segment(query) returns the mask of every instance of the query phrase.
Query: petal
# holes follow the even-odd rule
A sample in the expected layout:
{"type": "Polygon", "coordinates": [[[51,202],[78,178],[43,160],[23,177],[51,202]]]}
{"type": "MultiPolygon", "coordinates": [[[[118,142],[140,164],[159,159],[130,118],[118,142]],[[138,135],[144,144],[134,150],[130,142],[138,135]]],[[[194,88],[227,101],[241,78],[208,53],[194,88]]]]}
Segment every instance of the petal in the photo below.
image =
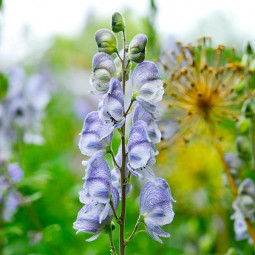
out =
{"type": "Polygon", "coordinates": [[[132,173],[136,173],[140,178],[143,178],[153,182],[156,180],[156,177],[153,171],[149,166],[144,166],[146,167],[136,169],[132,169],[132,173]]]}
{"type": "Polygon", "coordinates": [[[159,238],[157,234],[151,231],[149,227],[148,228],[146,224],[146,230],[148,234],[149,234],[151,238],[158,242],[162,244],[162,240],[159,238]]]}
{"type": "Polygon", "coordinates": [[[151,113],[154,114],[158,114],[157,110],[155,105],[149,102],[145,101],[142,97],[138,96],[137,95],[136,99],[139,104],[145,109],[151,113]]]}
{"type": "Polygon", "coordinates": [[[104,139],[105,138],[110,135],[113,131],[115,127],[114,128],[114,123],[110,122],[108,122],[104,124],[102,129],[100,133],[100,140],[104,139]]]}
{"type": "Polygon", "coordinates": [[[90,242],[91,242],[97,239],[98,239],[98,238],[102,233],[102,231],[98,232],[98,233],[94,235],[90,238],[85,241],[90,242]]]}
{"type": "Polygon", "coordinates": [[[155,225],[150,221],[145,219],[145,223],[148,228],[153,232],[162,237],[170,237],[170,234],[162,230],[159,226],[155,225]]]}
{"type": "Polygon", "coordinates": [[[105,220],[107,216],[108,215],[110,210],[111,210],[111,207],[109,203],[107,203],[104,207],[104,209],[101,213],[99,217],[99,223],[101,224],[103,220],[105,220]]]}
{"type": "Polygon", "coordinates": [[[92,70],[93,72],[97,70],[98,69],[104,69],[108,70],[113,77],[116,71],[116,67],[113,60],[112,59],[109,55],[103,52],[99,52],[94,55],[92,62],[92,70]]]}

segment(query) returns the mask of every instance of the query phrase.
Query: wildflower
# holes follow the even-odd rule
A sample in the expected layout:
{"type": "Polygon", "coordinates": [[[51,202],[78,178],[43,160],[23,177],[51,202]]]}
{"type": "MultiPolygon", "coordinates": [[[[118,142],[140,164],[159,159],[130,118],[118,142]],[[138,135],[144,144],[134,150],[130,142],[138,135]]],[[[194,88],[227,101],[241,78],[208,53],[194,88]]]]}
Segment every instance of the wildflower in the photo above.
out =
{"type": "Polygon", "coordinates": [[[148,130],[148,134],[152,142],[153,143],[155,144],[160,142],[161,140],[161,133],[155,120],[155,117],[151,113],[147,111],[142,107],[138,104],[137,104],[135,109],[134,111],[133,120],[134,124],[136,121],[142,120],[147,124],[148,130]]]}
{"type": "Polygon", "coordinates": [[[115,52],[117,51],[117,40],[113,32],[107,29],[99,29],[95,34],[95,39],[98,46],[98,51],[100,52],[104,52],[110,55],[115,52]]]}
{"type": "Polygon", "coordinates": [[[80,193],[80,199],[85,203],[89,201],[93,200],[99,203],[107,203],[110,201],[111,193],[111,173],[109,168],[105,160],[99,157],[92,157],[89,161],[84,179],[86,180],[83,189],[80,193]]]}
{"type": "Polygon", "coordinates": [[[157,67],[153,62],[149,61],[144,61],[136,66],[132,76],[133,96],[138,102],[140,104],[149,111],[151,112],[155,112],[156,108],[154,104],[162,100],[162,97],[164,93],[163,83],[161,79],[160,80],[159,72],[157,67]]]}
{"type": "Polygon", "coordinates": [[[138,34],[132,39],[129,45],[128,54],[128,59],[136,63],[140,63],[144,61],[145,57],[145,52],[147,41],[148,40],[146,35],[142,34],[138,34]]]}
{"type": "Polygon", "coordinates": [[[101,134],[104,123],[103,122],[99,117],[99,115],[98,111],[93,111],[88,114],[85,119],[81,133],[80,132],[81,136],[79,143],[79,147],[81,151],[82,154],[89,156],[97,156],[104,157],[108,152],[108,148],[110,147],[112,139],[112,134],[110,134],[106,137],[104,139],[100,140],[100,134],[101,134]]]}
{"type": "Polygon", "coordinates": [[[155,155],[156,153],[149,137],[147,129],[147,124],[142,120],[135,122],[130,132],[128,146],[128,161],[129,159],[128,165],[129,169],[134,175],[151,180],[155,180],[155,176],[151,168],[151,167],[155,162],[155,155]]]}
{"type": "Polygon", "coordinates": [[[23,170],[22,170],[17,162],[13,163],[12,163],[8,165],[8,173],[11,178],[14,182],[18,182],[19,181],[23,178],[24,174],[23,170]]]}
{"type": "Polygon", "coordinates": [[[95,90],[91,91],[91,93],[95,94],[99,94],[99,95],[107,93],[107,92],[109,88],[109,83],[112,77],[114,77],[116,73],[116,67],[111,57],[107,54],[103,52],[99,52],[101,53],[96,53],[93,58],[92,65],[92,74],[90,80],[91,85],[92,85],[95,90]]]}
{"type": "Polygon", "coordinates": [[[120,128],[124,123],[125,119],[123,115],[124,113],[124,99],[122,89],[120,82],[116,78],[112,78],[110,82],[110,85],[108,93],[104,98],[102,104],[101,108],[99,110],[99,116],[104,122],[105,123],[102,128],[101,135],[101,139],[107,136],[116,128],[120,128]]]}
{"type": "Polygon", "coordinates": [[[231,118],[237,121],[237,96],[235,92],[235,87],[244,79],[243,72],[244,69],[241,63],[234,61],[225,62],[224,57],[224,46],[220,45],[214,50],[207,46],[208,41],[210,44],[210,39],[202,38],[202,43],[197,46],[188,45],[183,47],[180,43],[177,44],[178,50],[165,54],[161,61],[162,68],[169,77],[165,80],[166,88],[166,95],[165,99],[168,104],[168,109],[166,115],[172,118],[176,115],[176,120],[181,123],[182,134],[193,133],[200,127],[202,127],[209,122],[221,122],[221,118],[231,118]]]}
{"type": "Polygon", "coordinates": [[[101,223],[99,223],[99,219],[101,212],[102,214],[102,209],[97,203],[93,202],[91,202],[83,207],[78,213],[77,220],[73,223],[73,228],[77,230],[77,234],[80,232],[89,233],[87,234],[92,234],[94,235],[90,238],[86,240],[86,241],[90,242],[95,240],[103,233],[105,226],[106,228],[107,223],[111,222],[112,218],[111,216],[107,216],[101,223]]]}
{"type": "Polygon", "coordinates": [[[164,232],[159,226],[165,225],[171,223],[174,217],[174,213],[173,211],[171,202],[175,202],[172,197],[170,189],[167,182],[162,178],[157,178],[155,182],[147,182],[143,187],[141,191],[140,198],[140,215],[146,227],[147,233],[155,240],[161,243],[163,242],[158,236],[165,237],[170,237],[169,233],[164,232]]]}
{"type": "Polygon", "coordinates": [[[255,185],[253,181],[250,178],[246,178],[240,185],[238,191],[239,194],[242,195],[248,195],[254,199],[255,199],[255,185]]]}

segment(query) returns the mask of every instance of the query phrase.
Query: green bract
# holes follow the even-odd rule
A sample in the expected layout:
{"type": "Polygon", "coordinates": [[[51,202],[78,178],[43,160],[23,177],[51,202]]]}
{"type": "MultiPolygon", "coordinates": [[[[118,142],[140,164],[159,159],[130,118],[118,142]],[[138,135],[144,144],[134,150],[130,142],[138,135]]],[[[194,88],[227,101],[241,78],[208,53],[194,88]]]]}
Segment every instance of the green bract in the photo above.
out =
{"type": "Polygon", "coordinates": [[[100,52],[104,52],[110,55],[115,52],[117,51],[117,40],[114,34],[108,29],[99,29],[95,34],[95,39],[98,46],[98,51],[100,52]]]}

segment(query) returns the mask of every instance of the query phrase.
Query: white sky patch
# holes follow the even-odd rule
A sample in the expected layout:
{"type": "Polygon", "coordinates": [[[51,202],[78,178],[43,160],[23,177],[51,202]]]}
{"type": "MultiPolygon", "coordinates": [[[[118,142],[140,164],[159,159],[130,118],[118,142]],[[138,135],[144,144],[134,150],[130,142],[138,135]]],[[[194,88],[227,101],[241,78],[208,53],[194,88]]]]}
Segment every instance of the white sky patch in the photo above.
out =
{"type": "MultiPolygon", "coordinates": [[[[146,15],[149,8],[149,0],[71,0],[4,0],[5,6],[2,24],[0,54],[1,64],[6,58],[10,62],[14,62],[23,57],[30,49],[41,49],[53,34],[60,34],[71,35],[77,33],[84,25],[87,15],[91,9],[96,11],[97,16],[105,15],[109,15],[109,23],[111,15],[114,11],[126,9],[126,7],[141,15],[146,15]],[[31,36],[25,37],[26,32],[31,36]]],[[[244,41],[251,40],[255,40],[255,17],[254,13],[255,7],[255,0],[206,0],[156,0],[158,8],[157,25],[160,32],[165,35],[174,35],[183,38],[203,19],[210,16],[214,12],[219,11],[232,19],[231,28],[236,34],[239,33],[244,41]]],[[[208,30],[208,34],[224,34],[224,27],[214,27],[212,23],[208,30]]]]}

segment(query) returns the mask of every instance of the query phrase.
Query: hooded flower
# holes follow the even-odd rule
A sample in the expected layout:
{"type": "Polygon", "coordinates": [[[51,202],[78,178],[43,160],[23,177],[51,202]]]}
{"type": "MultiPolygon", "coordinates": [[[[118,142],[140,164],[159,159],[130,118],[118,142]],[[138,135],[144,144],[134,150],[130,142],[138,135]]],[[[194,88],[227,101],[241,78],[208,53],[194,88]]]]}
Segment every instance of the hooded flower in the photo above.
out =
{"type": "Polygon", "coordinates": [[[161,79],[160,78],[158,69],[155,63],[154,63],[150,61],[144,61],[136,66],[132,76],[133,95],[140,104],[149,111],[151,111],[151,112],[156,110],[154,104],[162,100],[162,97],[164,93],[163,83],[161,79]]]}
{"type": "Polygon", "coordinates": [[[109,83],[112,77],[116,76],[116,67],[113,60],[112,59],[109,55],[103,52],[101,52],[94,55],[92,63],[92,74],[90,80],[91,85],[92,85],[95,90],[91,91],[91,93],[101,95],[106,94],[109,88],[109,83]]]}
{"type": "Polygon", "coordinates": [[[155,176],[151,168],[151,167],[155,162],[155,151],[148,134],[147,124],[142,120],[135,122],[130,132],[129,140],[128,145],[128,161],[129,159],[128,165],[129,169],[134,175],[151,180],[155,179],[155,176]]]}
{"type": "Polygon", "coordinates": [[[108,94],[104,97],[102,105],[100,109],[99,110],[99,116],[101,120],[103,120],[105,124],[103,125],[101,134],[101,138],[103,138],[109,135],[116,128],[120,128],[124,123],[125,119],[123,115],[124,113],[124,99],[122,89],[120,82],[116,78],[112,78],[110,82],[110,85],[108,94]]]}
{"type": "Polygon", "coordinates": [[[161,243],[163,242],[158,236],[165,237],[170,237],[169,233],[164,232],[159,226],[171,223],[174,217],[174,213],[173,211],[171,202],[175,202],[172,197],[170,189],[168,183],[162,178],[157,178],[155,182],[147,182],[143,187],[141,191],[140,198],[140,215],[146,227],[147,233],[155,240],[161,243]]]}
{"type": "Polygon", "coordinates": [[[105,160],[99,157],[93,157],[89,160],[84,179],[86,180],[83,189],[80,193],[80,199],[83,203],[87,203],[93,200],[99,203],[107,203],[110,201],[111,191],[111,173],[109,168],[105,160]]]}
{"type": "Polygon", "coordinates": [[[255,199],[255,187],[254,183],[250,178],[246,178],[240,185],[238,189],[238,193],[241,195],[247,195],[254,199],[255,199]]]}
{"type": "Polygon", "coordinates": [[[94,235],[90,238],[86,240],[86,241],[90,242],[95,240],[102,234],[106,224],[111,222],[112,218],[111,216],[107,216],[101,223],[99,223],[99,219],[101,214],[104,209],[100,204],[95,202],[96,201],[91,201],[91,202],[84,206],[78,213],[77,220],[73,223],[73,228],[77,230],[77,234],[80,232],[89,233],[87,234],[92,234],[94,235]]]}
{"type": "Polygon", "coordinates": [[[101,134],[104,123],[103,122],[99,117],[99,113],[97,111],[93,111],[88,114],[85,119],[81,133],[81,137],[79,143],[79,147],[81,151],[82,154],[89,156],[97,156],[104,157],[107,153],[107,148],[111,145],[112,135],[113,134],[110,134],[106,137],[104,139],[100,140],[100,134],[101,134]]]}
{"type": "Polygon", "coordinates": [[[156,122],[154,117],[153,114],[152,114],[144,109],[141,105],[137,104],[135,110],[134,109],[133,121],[134,123],[140,120],[142,120],[147,124],[148,128],[148,134],[153,144],[159,143],[161,140],[161,133],[156,122]]]}

